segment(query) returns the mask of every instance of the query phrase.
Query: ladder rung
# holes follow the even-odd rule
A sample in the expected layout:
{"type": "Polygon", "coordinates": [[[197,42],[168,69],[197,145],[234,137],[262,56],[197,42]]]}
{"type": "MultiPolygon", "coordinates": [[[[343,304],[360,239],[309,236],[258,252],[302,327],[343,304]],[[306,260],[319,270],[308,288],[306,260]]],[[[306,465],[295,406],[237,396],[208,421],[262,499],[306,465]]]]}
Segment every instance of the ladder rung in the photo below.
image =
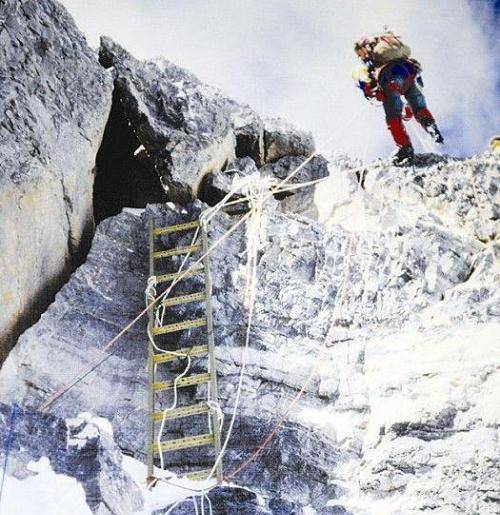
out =
{"type": "Polygon", "coordinates": [[[201,244],[196,244],[188,246],[173,248],[161,251],[153,252],[153,258],[156,259],[164,258],[198,251],[202,248],[201,244]]]}
{"type": "Polygon", "coordinates": [[[153,233],[156,237],[156,235],[166,234],[178,231],[188,230],[195,229],[199,226],[199,221],[195,220],[188,222],[174,225],[163,227],[159,227],[154,229],[153,233]]]}
{"type": "MultiPolygon", "coordinates": [[[[177,381],[177,387],[185,387],[197,385],[207,383],[210,381],[210,373],[203,373],[201,374],[196,374],[184,377],[183,377],[177,381]]],[[[169,381],[155,382],[153,384],[153,392],[159,392],[168,389],[172,389],[174,385],[174,380],[167,380],[169,381]]]]}
{"type": "MultiPolygon", "coordinates": [[[[196,346],[184,348],[179,349],[171,352],[180,353],[192,357],[196,356],[200,356],[208,354],[208,345],[199,345],[201,346],[196,346]]],[[[152,357],[155,364],[163,363],[173,361],[184,358],[184,356],[179,356],[175,354],[167,353],[163,354],[156,354],[152,357]]]]}
{"type": "Polygon", "coordinates": [[[157,283],[168,282],[177,279],[181,276],[183,276],[183,278],[198,275],[205,273],[204,267],[194,269],[185,271],[186,272],[178,272],[165,274],[156,276],[157,283]]]}
{"type": "Polygon", "coordinates": [[[198,319],[188,320],[186,321],[174,323],[159,327],[154,327],[152,331],[153,335],[157,335],[175,332],[191,328],[201,327],[207,324],[206,318],[200,318],[198,319]]]}
{"type": "Polygon", "coordinates": [[[161,442],[159,446],[156,442],[153,446],[153,452],[157,453],[161,451],[173,451],[188,448],[202,446],[212,444],[214,443],[214,434],[205,434],[203,435],[191,436],[173,440],[161,442]]]}
{"type": "Polygon", "coordinates": [[[206,403],[202,403],[194,405],[182,407],[167,411],[167,412],[160,411],[153,414],[153,420],[156,422],[161,422],[164,418],[168,420],[176,419],[186,417],[208,413],[210,410],[206,403]]]}
{"type": "Polygon", "coordinates": [[[196,292],[198,293],[188,294],[184,295],[170,298],[165,298],[161,303],[165,306],[172,306],[180,304],[198,301],[205,300],[206,296],[205,292],[196,292]]]}
{"type": "MultiPolygon", "coordinates": [[[[212,469],[204,469],[206,470],[201,470],[189,473],[185,477],[190,480],[195,481],[201,481],[207,479],[210,475],[212,471],[212,469]]],[[[215,471],[212,475],[212,479],[216,477],[216,472],[215,471]]]]}

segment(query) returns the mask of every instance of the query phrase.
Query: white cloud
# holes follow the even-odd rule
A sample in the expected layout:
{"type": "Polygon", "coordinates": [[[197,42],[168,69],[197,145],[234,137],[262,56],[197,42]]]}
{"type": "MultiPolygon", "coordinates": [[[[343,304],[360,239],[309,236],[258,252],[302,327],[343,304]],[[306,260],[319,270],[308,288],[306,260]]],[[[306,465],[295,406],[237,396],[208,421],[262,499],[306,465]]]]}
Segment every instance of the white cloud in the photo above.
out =
{"type": "Polygon", "coordinates": [[[478,10],[480,2],[473,9],[466,0],[357,0],[237,0],[84,0],[63,0],[92,45],[97,47],[99,34],[110,35],[140,59],[161,55],[191,70],[203,80],[224,89],[230,96],[250,104],[262,114],[282,116],[312,131],[322,151],[342,151],[362,157],[386,156],[394,146],[384,123],[383,110],[369,106],[352,82],[351,71],[356,62],[352,47],[353,41],[361,35],[378,31],[385,24],[402,35],[424,67],[425,90],[429,105],[443,129],[448,142],[446,149],[451,155],[465,155],[484,150],[491,135],[499,132],[498,105],[499,52],[488,43],[485,19],[478,10]]]}

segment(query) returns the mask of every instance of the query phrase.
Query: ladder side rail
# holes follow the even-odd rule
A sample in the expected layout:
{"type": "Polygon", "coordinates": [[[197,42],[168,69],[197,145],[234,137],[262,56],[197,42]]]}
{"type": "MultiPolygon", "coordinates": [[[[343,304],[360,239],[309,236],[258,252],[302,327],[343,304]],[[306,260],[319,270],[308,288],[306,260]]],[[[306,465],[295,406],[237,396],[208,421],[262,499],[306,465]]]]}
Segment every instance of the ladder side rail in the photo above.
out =
{"type": "MultiPolygon", "coordinates": [[[[155,381],[155,376],[154,349],[148,336],[148,368],[149,380],[148,403],[147,458],[147,471],[148,481],[154,477],[154,444],[155,436],[153,415],[155,411],[155,394],[153,389],[153,385],[155,381]]],[[[152,216],[150,216],[149,223],[149,276],[154,276],[154,260],[153,256],[154,250],[154,222],[152,216]]],[[[148,310],[148,326],[149,334],[154,338],[153,334],[154,322],[154,307],[148,310]]]]}
{"type": "MultiPolygon", "coordinates": [[[[213,328],[213,315],[211,298],[212,292],[212,283],[210,269],[210,260],[207,252],[209,248],[206,222],[201,223],[202,251],[205,256],[203,260],[205,271],[206,310],[207,332],[208,346],[209,350],[210,394],[211,400],[218,402],[218,393],[215,354],[215,348],[213,328]]],[[[217,460],[221,452],[220,429],[218,415],[214,410],[211,410],[212,429],[214,436],[215,458],[217,460]]],[[[222,483],[222,460],[219,460],[216,469],[216,474],[218,483],[222,483]]]]}

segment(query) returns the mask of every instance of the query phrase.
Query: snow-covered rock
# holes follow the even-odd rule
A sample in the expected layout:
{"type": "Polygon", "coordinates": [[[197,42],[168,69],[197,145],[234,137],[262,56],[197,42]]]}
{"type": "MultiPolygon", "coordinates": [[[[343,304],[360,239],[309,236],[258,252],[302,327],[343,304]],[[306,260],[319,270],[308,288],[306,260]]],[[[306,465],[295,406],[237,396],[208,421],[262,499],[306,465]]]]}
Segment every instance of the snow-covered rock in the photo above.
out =
{"type": "Polygon", "coordinates": [[[93,231],[92,195],[95,160],[111,105],[112,77],[103,69],[65,9],[52,0],[4,0],[0,5],[0,221],[0,360],[26,327],[35,321],[52,300],[55,293],[82,259],[89,246],[93,231]]]}
{"type": "Polygon", "coordinates": [[[2,510],[6,513],[65,515],[69,513],[111,515],[131,514],[143,508],[143,498],[140,490],[122,467],[122,455],[114,440],[111,426],[107,420],[83,412],[72,419],[66,420],[25,408],[18,409],[14,418],[10,407],[0,403],[0,433],[2,442],[11,442],[2,446],[1,457],[4,464],[6,450],[10,451],[7,458],[7,473],[2,500],[2,510]]]}

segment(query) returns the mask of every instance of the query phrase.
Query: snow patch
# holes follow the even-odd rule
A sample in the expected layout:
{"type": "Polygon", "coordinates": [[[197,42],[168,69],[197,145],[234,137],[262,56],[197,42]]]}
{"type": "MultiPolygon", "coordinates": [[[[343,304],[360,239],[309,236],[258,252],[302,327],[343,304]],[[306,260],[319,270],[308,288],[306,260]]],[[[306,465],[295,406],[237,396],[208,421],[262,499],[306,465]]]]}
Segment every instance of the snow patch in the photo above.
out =
{"type": "Polygon", "coordinates": [[[216,480],[196,481],[178,477],[174,474],[169,475],[170,472],[156,468],[155,473],[156,477],[166,477],[168,481],[158,481],[155,487],[149,490],[146,485],[147,469],[146,465],[139,461],[129,456],[123,455],[123,468],[130,476],[142,492],[144,500],[144,509],[135,515],[149,515],[155,510],[163,509],[183,500],[188,499],[197,492],[206,491],[216,485],[216,480]]]}
{"type": "Polygon", "coordinates": [[[43,457],[37,462],[30,462],[27,467],[34,475],[22,480],[9,476],[5,477],[4,489],[2,499],[1,514],[6,515],[66,515],[70,514],[81,515],[93,515],[87,504],[84,490],[81,484],[75,479],[63,474],[58,474],[53,471],[48,457],[43,457]]]}

